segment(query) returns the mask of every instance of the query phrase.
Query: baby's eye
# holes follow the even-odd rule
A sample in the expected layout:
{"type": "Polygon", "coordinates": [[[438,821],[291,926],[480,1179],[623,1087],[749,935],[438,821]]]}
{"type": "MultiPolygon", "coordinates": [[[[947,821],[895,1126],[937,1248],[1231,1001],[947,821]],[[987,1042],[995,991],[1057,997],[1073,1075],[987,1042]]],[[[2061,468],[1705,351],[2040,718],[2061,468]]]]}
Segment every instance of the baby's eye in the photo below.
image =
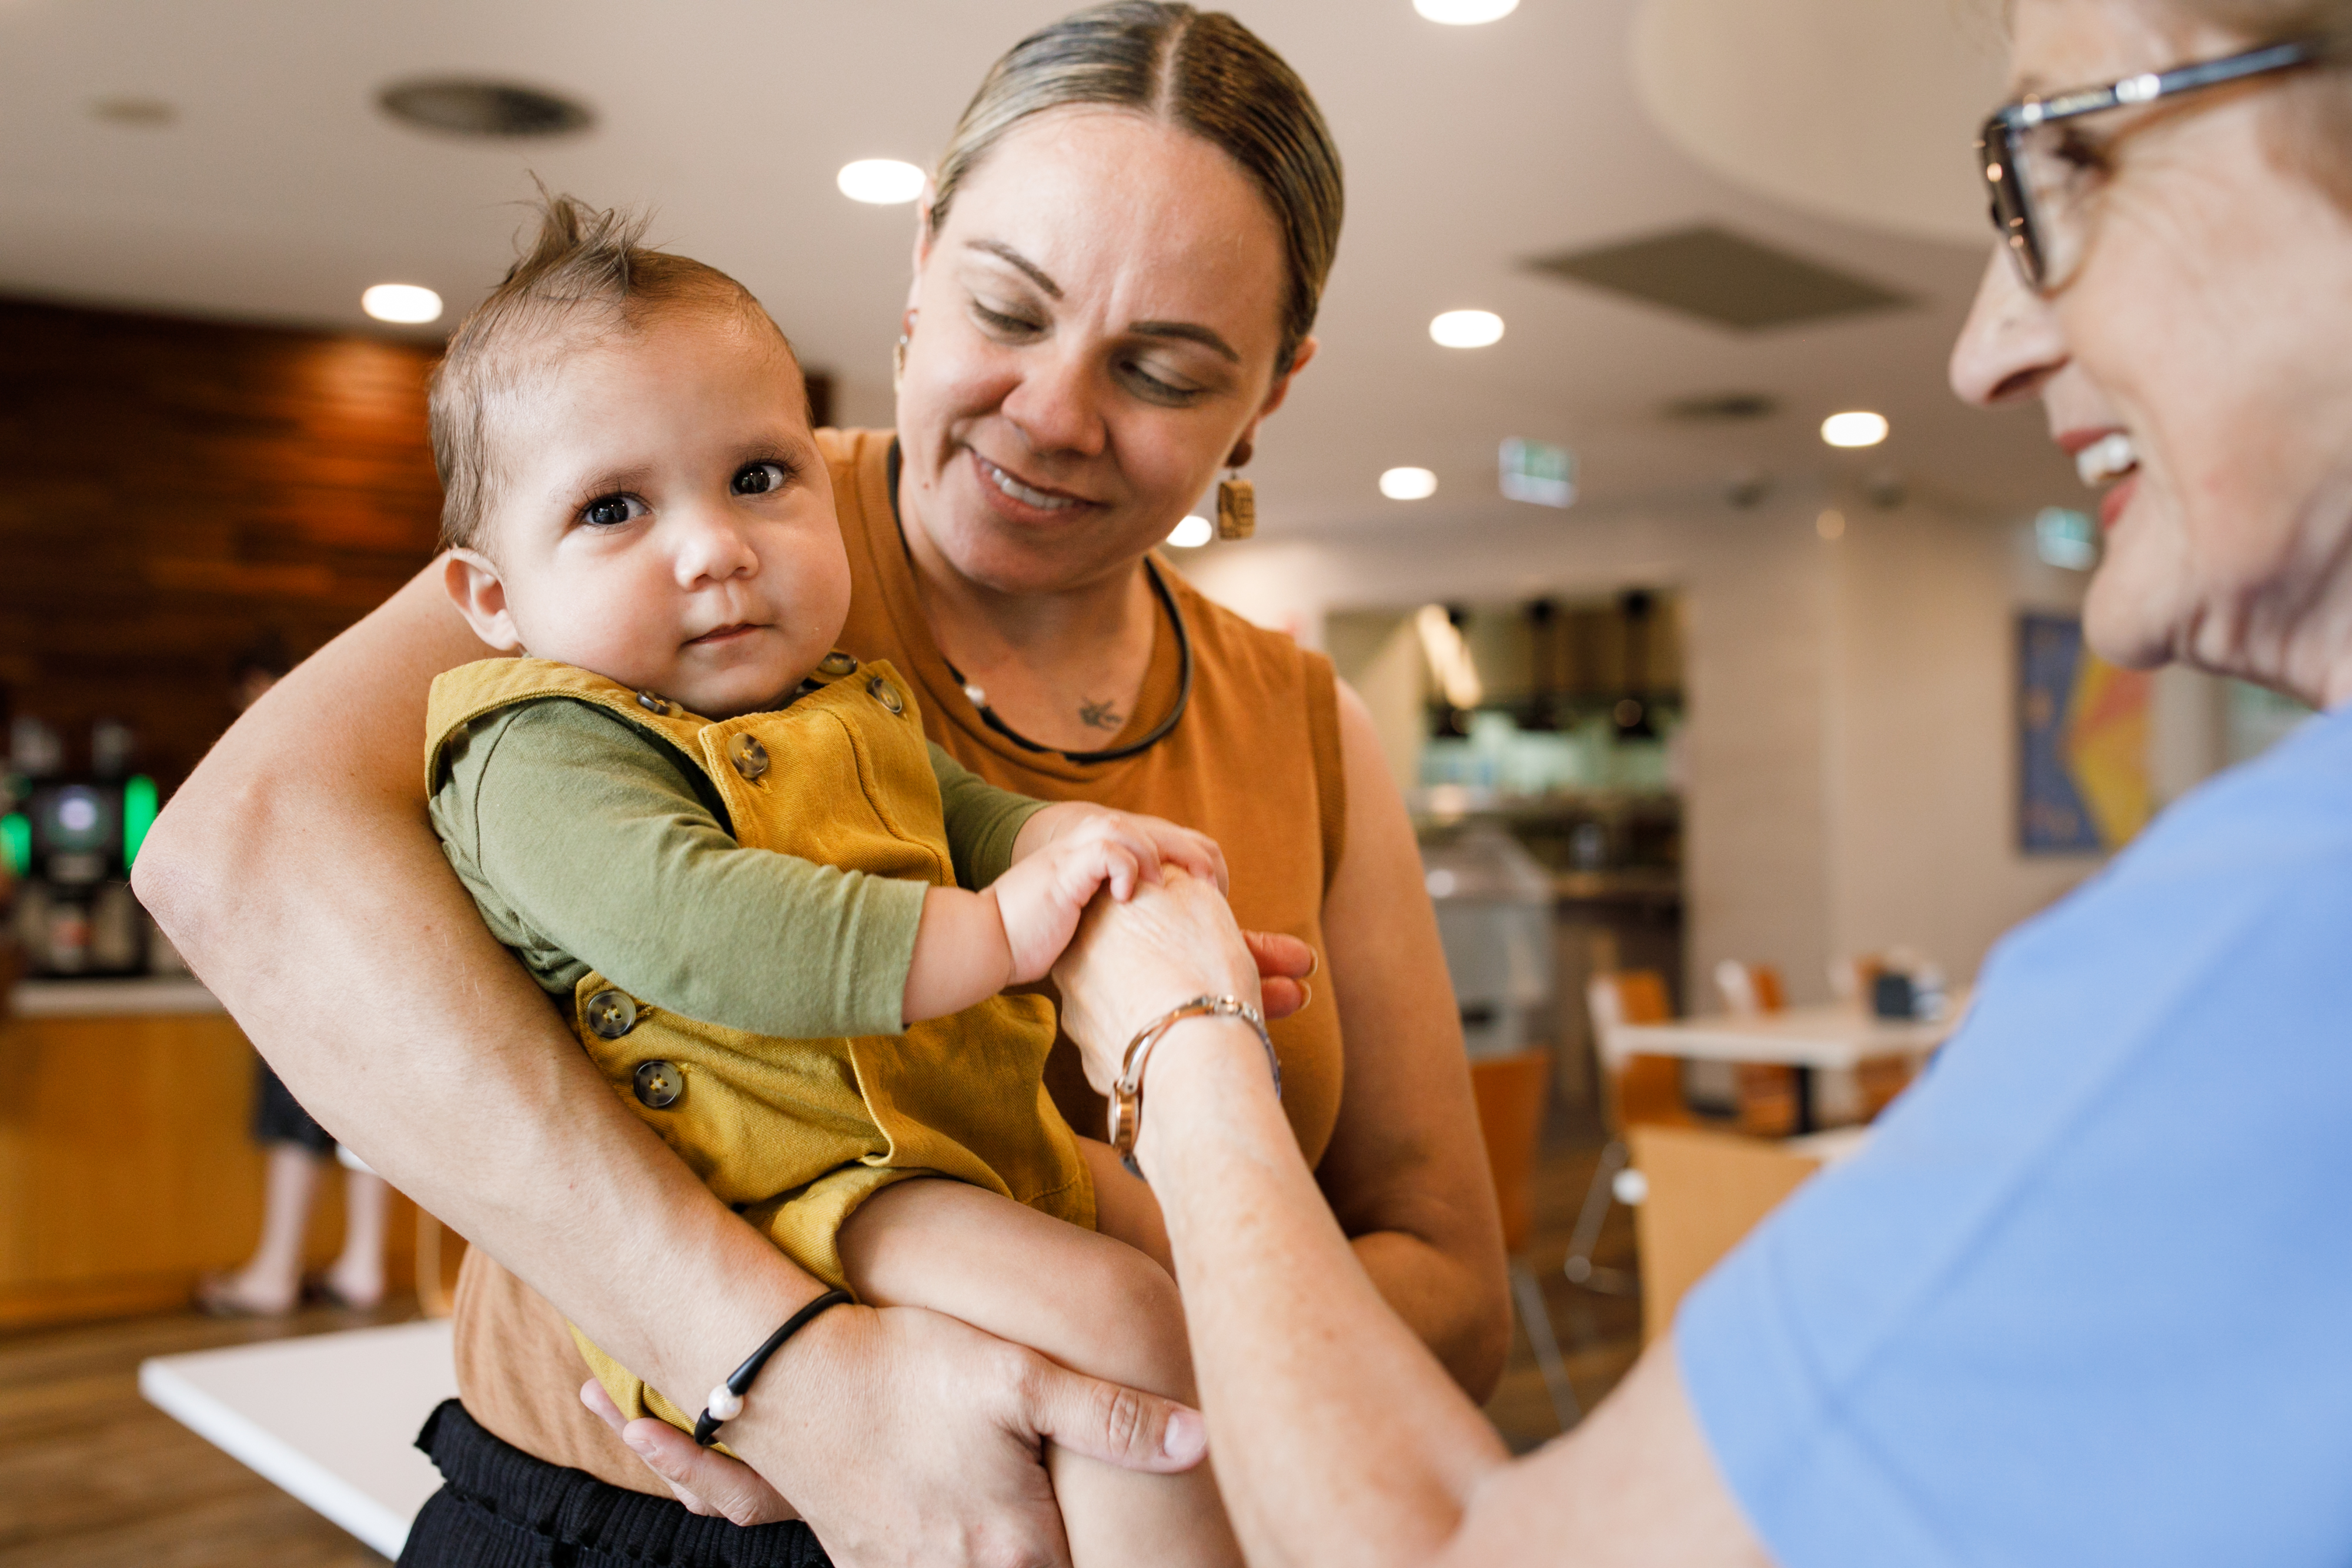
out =
{"type": "Polygon", "coordinates": [[[593,527],[616,527],[649,513],[649,508],[638,497],[619,494],[597,497],[583,507],[580,515],[583,521],[593,527]]]}
{"type": "Polygon", "coordinates": [[[780,490],[789,482],[790,471],[783,464],[772,460],[747,465],[733,476],[732,492],[742,497],[772,494],[780,490]]]}

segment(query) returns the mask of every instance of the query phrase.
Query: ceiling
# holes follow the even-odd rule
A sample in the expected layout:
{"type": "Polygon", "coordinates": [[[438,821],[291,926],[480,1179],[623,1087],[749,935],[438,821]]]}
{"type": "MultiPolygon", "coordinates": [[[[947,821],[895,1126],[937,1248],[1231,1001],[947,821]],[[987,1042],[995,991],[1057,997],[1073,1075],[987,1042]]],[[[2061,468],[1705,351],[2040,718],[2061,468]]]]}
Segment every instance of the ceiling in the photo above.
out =
{"type": "MultiPolygon", "coordinates": [[[[1969,129],[1998,91],[1983,50],[1947,47],[1950,0],[1528,0],[1500,23],[1460,29],[1426,23],[1402,0],[1238,0],[1239,12],[1317,90],[1348,162],[1348,226],[1318,329],[1324,350],[1258,442],[1259,514],[1268,535],[1475,527],[1525,513],[1495,493],[1496,443],[1510,434],[1566,444],[1580,456],[1584,508],[1714,501],[1735,474],[1837,487],[1889,469],[1919,492],[2011,513],[2080,493],[2028,411],[1991,416],[1959,408],[1943,385],[1942,361],[1988,253],[1965,223],[1969,129]],[[1528,269],[1527,261],[1698,225],[1715,225],[1885,286],[1913,307],[1745,333],[1528,269]],[[1815,434],[1823,414],[1857,406],[1886,413],[1895,434],[1875,453],[1832,454],[1815,434]],[[1730,425],[1669,421],[1667,402],[1733,391],[1771,393],[1779,413],[1730,425]],[[1509,329],[1495,348],[1448,350],[1427,337],[1432,315],[1459,306],[1499,311],[1509,329]],[[1381,469],[1408,463],[1439,474],[1432,500],[1390,502],[1374,486],[1381,469]],[[1788,19],[1782,47],[1731,94],[1760,15],[1788,19]]],[[[687,0],[658,7],[630,0],[0,0],[0,291],[138,308],[378,331],[356,308],[362,286],[388,279],[429,284],[462,310],[508,261],[528,170],[598,203],[654,204],[656,239],[727,268],[761,295],[814,365],[835,371],[850,419],[887,418],[887,355],[904,291],[911,209],[857,206],[833,187],[842,162],[880,155],[928,165],[991,58],[1063,0],[687,0]],[[383,83],[440,72],[509,78],[586,99],[600,120],[585,136],[536,145],[456,141],[394,125],[373,106],[383,83]],[[119,97],[159,98],[179,112],[160,127],[102,121],[89,106],[119,97]]]]}

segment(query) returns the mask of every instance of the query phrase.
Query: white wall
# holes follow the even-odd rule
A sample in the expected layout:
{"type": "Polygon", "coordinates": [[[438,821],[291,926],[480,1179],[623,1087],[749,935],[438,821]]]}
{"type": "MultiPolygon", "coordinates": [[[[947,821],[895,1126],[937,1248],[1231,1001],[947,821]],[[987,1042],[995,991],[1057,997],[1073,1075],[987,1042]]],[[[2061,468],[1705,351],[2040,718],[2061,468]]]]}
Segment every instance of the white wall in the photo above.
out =
{"type": "Polygon", "coordinates": [[[2095,857],[2026,858],[2014,849],[2014,616],[2021,608],[2070,608],[2084,580],[2039,564],[2023,525],[1915,503],[1888,511],[1841,499],[1846,531],[1833,542],[1817,537],[1822,493],[1790,489],[1747,511],[1708,498],[1607,516],[1514,508],[1514,520],[1434,540],[1399,530],[1307,541],[1267,540],[1212,548],[1181,562],[1204,591],[1262,623],[1296,627],[1311,643],[1326,611],[1669,586],[1682,594],[1686,631],[1686,888],[1691,980],[1702,980],[1724,956],[1777,964],[1799,1000],[1822,998],[1832,955],[1910,945],[1965,978],[2000,933],[2095,869],[2095,857]]]}
{"type": "Polygon", "coordinates": [[[1832,822],[1827,944],[1836,953],[1874,952],[1908,946],[1961,976],[1972,973],[2000,932],[2071,888],[2099,863],[2099,856],[2022,856],[2015,846],[2017,755],[2015,616],[2021,608],[2075,610],[2085,577],[2041,564],[2025,528],[1916,505],[1889,512],[1853,507],[1832,560],[1828,812],[1832,822]]]}

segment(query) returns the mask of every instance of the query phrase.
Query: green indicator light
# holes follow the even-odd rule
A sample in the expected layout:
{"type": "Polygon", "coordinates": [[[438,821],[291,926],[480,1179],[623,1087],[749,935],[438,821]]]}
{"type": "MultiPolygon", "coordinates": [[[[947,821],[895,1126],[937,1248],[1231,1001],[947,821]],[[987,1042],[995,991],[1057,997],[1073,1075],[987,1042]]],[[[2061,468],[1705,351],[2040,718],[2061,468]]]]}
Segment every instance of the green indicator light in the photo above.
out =
{"type": "Polygon", "coordinates": [[[9,871],[17,877],[28,876],[31,864],[31,839],[29,821],[22,813],[11,813],[0,818],[0,848],[4,848],[9,871]]]}
{"type": "Polygon", "coordinates": [[[126,781],[123,810],[124,857],[126,868],[134,862],[145,837],[154,822],[158,810],[158,795],[156,784],[149,776],[137,775],[126,781]]]}

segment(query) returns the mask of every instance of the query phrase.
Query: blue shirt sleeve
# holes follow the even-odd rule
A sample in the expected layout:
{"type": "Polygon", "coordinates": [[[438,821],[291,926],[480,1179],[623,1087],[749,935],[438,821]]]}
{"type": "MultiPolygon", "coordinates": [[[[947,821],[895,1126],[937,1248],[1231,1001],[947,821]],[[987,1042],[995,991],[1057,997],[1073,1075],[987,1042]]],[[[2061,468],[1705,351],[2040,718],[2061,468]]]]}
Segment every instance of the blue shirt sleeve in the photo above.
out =
{"type": "Polygon", "coordinates": [[[1971,1018],[1920,1084],[1887,1114],[1863,1155],[1809,1184],[1686,1298],[1675,1329],[1684,1384],[1725,1478],[1759,1536],[1786,1568],[1855,1564],[2340,1564],[2352,1561],[2352,713],[2337,712],[2178,805],[2089,886],[2008,937],[1985,967],[1971,1018]]]}

